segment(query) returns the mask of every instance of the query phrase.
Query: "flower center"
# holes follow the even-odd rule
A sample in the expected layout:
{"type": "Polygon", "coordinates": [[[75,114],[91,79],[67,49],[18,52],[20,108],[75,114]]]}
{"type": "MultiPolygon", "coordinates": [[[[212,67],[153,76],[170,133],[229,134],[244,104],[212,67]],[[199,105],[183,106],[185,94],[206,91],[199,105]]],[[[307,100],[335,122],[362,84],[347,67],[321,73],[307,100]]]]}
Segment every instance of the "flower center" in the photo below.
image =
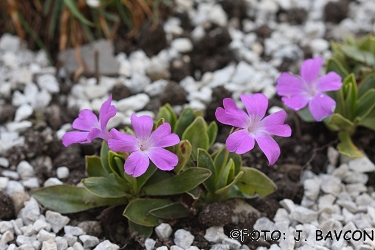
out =
{"type": "Polygon", "coordinates": [[[316,89],[316,84],[315,82],[311,83],[304,82],[306,83],[304,83],[305,85],[306,92],[308,96],[308,97],[313,98],[316,94],[317,90],[316,89]]]}
{"type": "Polygon", "coordinates": [[[149,140],[147,139],[139,139],[138,142],[139,147],[141,151],[145,151],[148,150],[148,149],[150,145],[149,140]]]}

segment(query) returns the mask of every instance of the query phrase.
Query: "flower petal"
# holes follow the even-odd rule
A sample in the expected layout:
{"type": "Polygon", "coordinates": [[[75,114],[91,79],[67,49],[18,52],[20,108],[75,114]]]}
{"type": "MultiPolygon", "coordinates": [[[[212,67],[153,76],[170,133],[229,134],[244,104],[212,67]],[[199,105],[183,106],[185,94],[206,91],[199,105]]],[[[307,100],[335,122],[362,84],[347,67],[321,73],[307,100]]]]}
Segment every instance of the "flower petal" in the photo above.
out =
{"type": "Polygon", "coordinates": [[[278,136],[285,137],[290,137],[292,132],[290,125],[284,124],[282,125],[270,125],[264,128],[264,130],[266,133],[278,136]]]}
{"type": "Polygon", "coordinates": [[[250,95],[246,94],[242,95],[240,95],[240,97],[242,101],[243,102],[249,116],[252,120],[252,122],[255,122],[261,120],[264,116],[267,110],[268,106],[268,99],[265,95],[260,93],[255,93],[257,94],[250,95]]]}
{"type": "Polygon", "coordinates": [[[73,121],[72,126],[75,129],[87,131],[91,131],[90,130],[95,127],[99,127],[98,124],[98,120],[97,116],[90,110],[88,109],[84,109],[79,112],[78,118],[77,118],[73,121]]]}
{"type": "Polygon", "coordinates": [[[224,99],[223,100],[223,104],[224,108],[219,107],[216,109],[215,116],[218,121],[224,124],[225,124],[240,128],[246,128],[249,117],[246,113],[246,112],[242,110],[237,107],[234,100],[230,98],[226,98],[224,99]]]}
{"type": "Polygon", "coordinates": [[[178,158],[176,155],[169,151],[165,149],[161,148],[153,148],[149,150],[148,149],[147,154],[151,160],[156,166],[157,167],[162,170],[167,171],[174,169],[178,162],[178,158]]]}
{"type": "Polygon", "coordinates": [[[310,112],[316,121],[321,121],[326,117],[332,114],[333,114],[334,111],[336,107],[336,102],[330,97],[324,94],[321,94],[316,96],[311,100],[309,104],[309,108],[310,112]]]}
{"type": "Polygon", "coordinates": [[[99,119],[102,131],[106,130],[106,127],[108,123],[109,119],[115,116],[117,111],[115,106],[114,105],[110,105],[112,100],[112,96],[111,94],[107,101],[105,101],[102,105],[100,109],[99,115],[99,119]]]}
{"type": "Polygon", "coordinates": [[[127,134],[120,132],[115,129],[111,129],[110,134],[110,138],[108,141],[108,146],[112,151],[117,152],[133,152],[139,150],[138,139],[132,135],[127,134]]]}
{"type": "Polygon", "coordinates": [[[274,125],[279,125],[284,124],[287,114],[284,110],[280,110],[280,111],[273,113],[266,117],[262,120],[262,124],[265,126],[274,125]]]}
{"type": "Polygon", "coordinates": [[[265,133],[259,133],[254,136],[260,148],[266,156],[269,162],[269,165],[273,165],[276,162],[280,155],[280,148],[276,141],[269,135],[265,133]]]}
{"type": "Polygon", "coordinates": [[[98,138],[100,138],[102,133],[102,131],[101,130],[97,128],[93,128],[93,130],[92,128],[88,134],[87,138],[87,142],[90,143],[93,139],[98,138]]]}
{"type": "Polygon", "coordinates": [[[246,130],[242,129],[233,133],[227,138],[226,143],[226,144],[228,151],[232,152],[236,152],[238,154],[243,154],[253,149],[255,144],[254,139],[246,130]]]}
{"type": "Polygon", "coordinates": [[[303,83],[303,81],[298,77],[290,74],[286,72],[284,72],[278,77],[277,82],[276,88],[278,95],[283,96],[289,97],[293,95],[301,95],[306,92],[303,83]]]}
{"type": "Polygon", "coordinates": [[[286,97],[282,97],[282,101],[283,101],[285,105],[292,109],[296,111],[301,109],[305,107],[309,101],[310,100],[306,97],[304,96],[300,96],[294,95],[296,96],[286,97]]]}
{"type": "Polygon", "coordinates": [[[137,138],[140,139],[148,139],[148,138],[150,135],[154,124],[152,118],[149,116],[142,116],[138,117],[134,114],[132,114],[131,117],[131,123],[135,132],[137,138]]]}
{"type": "Polygon", "coordinates": [[[129,157],[127,158],[125,162],[124,167],[125,172],[129,175],[131,175],[134,177],[138,177],[145,173],[149,165],[149,160],[148,156],[144,153],[140,151],[136,151],[132,153],[131,153],[129,157]]]}
{"type": "Polygon", "coordinates": [[[65,147],[66,147],[74,143],[83,143],[87,141],[87,137],[89,133],[89,132],[71,131],[66,133],[65,133],[62,138],[62,142],[65,147]]]}
{"type": "Polygon", "coordinates": [[[288,137],[291,135],[291,129],[289,125],[285,124],[284,124],[286,117],[286,112],[283,110],[276,112],[264,118],[261,122],[262,130],[267,133],[279,136],[288,137]]]}
{"type": "Polygon", "coordinates": [[[169,123],[165,123],[161,125],[156,129],[156,130],[151,133],[150,139],[152,147],[167,147],[172,146],[178,144],[180,140],[177,134],[171,133],[171,127],[169,123]]]}
{"type": "Polygon", "coordinates": [[[317,57],[313,59],[308,59],[303,62],[301,66],[301,70],[300,71],[302,79],[306,81],[309,84],[313,84],[314,82],[318,77],[321,67],[322,67],[323,59],[322,57],[317,57]]]}
{"type": "Polygon", "coordinates": [[[319,78],[317,83],[317,87],[318,91],[322,92],[339,90],[343,84],[341,76],[334,72],[329,72],[329,73],[319,78]]]}

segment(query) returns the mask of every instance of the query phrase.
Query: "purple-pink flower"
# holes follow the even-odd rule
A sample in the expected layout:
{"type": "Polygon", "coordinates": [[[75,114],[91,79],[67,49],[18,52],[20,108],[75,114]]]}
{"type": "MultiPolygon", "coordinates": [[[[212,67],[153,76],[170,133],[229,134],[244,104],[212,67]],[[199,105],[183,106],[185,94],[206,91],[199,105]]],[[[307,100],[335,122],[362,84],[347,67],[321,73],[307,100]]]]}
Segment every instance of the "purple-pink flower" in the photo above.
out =
{"type": "Polygon", "coordinates": [[[124,169],[127,174],[137,177],[145,173],[149,165],[149,159],[160,169],[166,171],[172,170],[178,164],[178,158],[175,154],[163,148],[178,144],[180,140],[178,136],[171,132],[171,127],[169,123],[165,123],[159,126],[156,130],[152,132],[154,122],[150,116],[142,116],[138,117],[133,113],[130,120],[136,136],[119,132],[115,128],[110,131],[111,138],[108,141],[108,145],[111,150],[117,152],[131,152],[130,156],[125,160],[124,169]]]}
{"type": "Polygon", "coordinates": [[[343,84],[341,78],[336,72],[331,72],[318,78],[319,72],[321,68],[323,60],[320,56],[313,59],[307,59],[302,63],[300,71],[301,77],[295,76],[285,72],[281,74],[277,80],[277,84],[276,87],[278,95],[283,96],[282,99],[285,105],[297,111],[303,108],[308,104],[309,110],[311,114],[316,121],[320,121],[334,112],[337,103],[330,97],[323,92],[339,90],[343,84]]]}
{"type": "Polygon", "coordinates": [[[107,141],[110,137],[110,135],[106,128],[109,119],[116,115],[116,107],[111,104],[112,98],[111,94],[107,101],[102,104],[99,114],[99,118],[94,114],[92,110],[84,109],[80,111],[78,117],[73,121],[72,128],[82,131],[71,131],[66,133],[62,138],[63,145],[67,147],[71,144],[75,143],[79,143],[84,144],[89,143],[96,138],[100,138],[107,141]]]}
{"type": "Polygon", "coordinates": [[[268,105],[268,100],[266,96],[262,94],[258,94],[250,95],[246,94],[240,96],[241,99],[248,113],[237,107],[234,100],[230,98],[225,98],[223,101],[224,108],[218,107],[215,113],[218,122],[240,128],[228,136],[226,143],[228,151],[243,154],[253,149],[256,141],[266,156],[270,165],[274,164],[280,155],[280,148],[277,142],[269,135],[275,135],[285,137],[289,137],[291,134],[291,130],[290,126],[284,123],[286,116],[286,112],[282,110],[272,114],[264,118],[268,105]]]}

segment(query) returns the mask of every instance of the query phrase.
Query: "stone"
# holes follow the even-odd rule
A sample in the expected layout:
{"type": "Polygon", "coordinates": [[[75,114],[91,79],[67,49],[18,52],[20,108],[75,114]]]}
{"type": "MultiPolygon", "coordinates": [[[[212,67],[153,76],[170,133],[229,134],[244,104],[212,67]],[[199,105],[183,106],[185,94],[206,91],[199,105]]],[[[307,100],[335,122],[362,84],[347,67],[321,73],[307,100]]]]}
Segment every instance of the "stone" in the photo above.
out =
{"type": "Polygon", "coordinates": [[[364,184],[360,183],[356,183],[354,184],[347,184],[346,186],[347,192],[351,193],[354,192],[366,192],[367,190],[366,186],[364,184]]]}
{"type": "Polygon", "coordinates": [[[11,241],[14,240],[14,236],[13,232],[12,232],[8,230],[6,231],[5,231],[1,237],[1,241],[6,244],[11,241]]]}
{"type": "Polygon", "coordinates": [[[39,205],[35,198],[31,197],[30,200],[25,202],[25,206],[21,211],[23,210],[23,212],[21,216],[22,220],[27,226],[28,223],[26,222],[34,222],[39,218],[40,214],[40,210],[39,205]]]}
{"type": "Polygon", "coordinates": [[[67,241],[68,242],[68,246],[72,246],[71,247],[77,242],[78,239],[79,238],[70,234],[65,234],[64,237],[67,241]]]}
{"type": "Polygon", "coordinates": [[[230,82],[233,72],[234,74],[235,66],[232,64],[230,64],[230,65],[222,69],[218,70],[216,70],[213,74],[211,81],[206,85],[212,88],[222,85],[223,85],[228,82],[230,82]]]}
{"type": "Polygon", "coordinates": [[[145,85],[144,92],[147,94],[151,97],[154,97],[160,94],[161,94],[165,87],[168,83],[168,81],[164,79],[160,79],[146,86],[145,85]]]}
{"type": "Polygon", "coordinates": [[[33,227],[33,229],[37,232],[41,231],[42,229],[48,231],[51,229],[51,225],[44,220],[40,219],[38,219],[34,222],[33,227]]]}
{"type": "Polygon", "coordinates": [[[57,248],[57,250],[64,250],[68,248],[68,244],[67,240],[64,237],[58,236],[55,239],[55,240],[57,248]]]}
{"type": "Polygon", "coordinates": [[[252,76],[255,72],[255,69],[249,64],[244,61],[240,61],[236,67],[236,68],[231,79],[234,83],[241,84],[246,84],[247,82],[252,76]]]}
{"type": "Polygon", "coordinates": [[[328,50],[329,46],[329,42],[326,40],[321,38],[317,38],[310,41],[310,47],[313,52],[321,53],[327,50],[328,50]]]}
{"type": "Polygon", "coordinates": [[[223,240],[228,237],[224,234],[224,231],[223,227],[218,226],[214,226],[212,227],[208,227],[210,228],[206,229],[206,233],[204,236],[205,239],[209,242],[215,243],[219,243],[223,241],[223,240]]]}
{"type": "Polygon", "coordinates": [[[28,224],[30,225],[24,226],[20,228],[23,234],[23,235],[30,236],[35,235],[36,233],[36,232],[32,224],[28,224]]]}
{"type": "Polygon", "coordinates": [[[58,93],[60,90],[59,84],[55,76],[51,74],[42,74],[44,75],[40,75],[37,80],[37,83],[41,89],[45,89],[46,90],[50,93],[58,93]]]}
{"type": "Polygon", "coordinates": [[[165,223],[161,223],[159,226],[155,227],[155,232],[159,239],[167,239],[172,233],[172,228],[169,224],[165,223]]]}
{"type": "Polygon", "coordinates": [[[329,161],[333,166],[337,166],[338,161],[340,153],[339,152],[339,151],[334,148],[335,147],[329,146],[327,152],[327,156],[329,161]]]}
{"type": "Polygon", "coordinates": [[[349,200],[340,200],[340,199],[336,201],[336,205],[337,204],[342,207],[348,209],[350,212],[355,213],[357,212],[357,206],[353,201],[349,200]]]}
{"type": "Polygon", "coordinates": [[[68,226],[64,226],[64,230],[65,234],[68,234],[74,236],[78,236],[86,234],[87,233],[82,230],[82,229],[78,227],[70,226],[66,225],[68,226]]]}
{"type": "Polygon", "coordinates": [[[7,177],[0,177],[0,190],[5,190],[9,181],[9,178],[7,177]]]}
{"type": "Polygon", "coordinates": [[[316,211],[311,210],[301,206],[296,206],[295,209],[293,209],[290,215],[290,218],[298,222],[303,223],[310,223],[316,220],[318,215],[316,211]]]}
{"type": "Polygon", "coordinates": [[[34,170],[33,166],[32,166],[26,161],[21,161],[17,166],[17,171],[22,179],[27,179],[33,176],[34,176],[34,170]]]}
{"type": "Polygon", "coordinates": [[[37,241],[35,234],[34,236],[30,236],[18,235],[16,239],[16,244],[20,246],[24,244],[28,244],[32,245],[33,242],[37,241]]]}
{"type": "Polygon", "coordinates": [[[0,221],[0,233],[3,234],[7,231],[9,231],[13,232],[13,226],[11,222],[7,221],[0,221]]]}
{"type": "Polygon", "coordinates": [[[191,51],[193,47],[191,40],[187,38],[176,38],[178,39],[174,39],[171,43],[171,47],[178,51],[178,52],[182,53],[186,53],[191,51]]]}
{"type": "Polygon", "coordinates": [[[253,225],[254,230],[267,230],[271,231],[275,230],[275,223],[271,221],[267,218],[265,217],[261,217],[255,222],[254,227],[253,225]]]}
{"type": "Polygon", "coordinates": [[[75,242],[73,246],[73,249],[76,250],[84,250],[84,248],[81,243],[77,242],[75,242]]]}
{"type": "Polygon", "coordinates": [[[168,250],[168,247],[164,246],[160,246],[162,247],[158,247],[154,250],[168,250]]]}
{"type": "Polygon", "coordinates": [[[142,93],[123,99],[117,102],[117,104],[115,105],[118,110],[124,112],[129,110],[134,111],[138,111],[144,108],[150,100],[150,98],[147,94],[142,93]]]}
{"type": "Polygon", "coordinates": [[[62,167],[58,167],[56,171],[57,178],[61,179],[65,179],[65,178],[69,177],[69,169],[67,167],[63,166],[62,167]]]}
{"type": "Polygon", "coordinates": [[[32,127],[32,122],[28,121],[22,121],[18,122],[11,122],[7,124],[6,123],[6,128],[11,132],[19,132],[19,133],[23,132],[32,127]]]}
{"type": "Polygon", "coordinates": [[[355,201],[358,206],[368,206],[372,204],[373,200],[371,196],[366,193],[365,193],[361,194],[362,195],[356,197],[355,201]]]}
{"type": "Polygon", "coordinates": [[[183,229],[179,229],[175,232],[174,237],[174,243],[179,246],[183,248],[187,248],[190,247],[194,240],[194,236],[189,232],[183,229]]]}
{"type": "Polygon", "coordinates": [[[211,250],[230,250],[230,249],[229,245],[225,244],[217,244],[213,245],[210,249],[211,250]]]}
{"type": "Polygon", "coordinates": [[[12,197],[13,204],[15,209],[15,213],[18,214],[20,210],[24,207],[24,203],[29,200],[30,200],[30,196],[23,190],[14,190],[11,197],[12,197]]]}
{"type": "Polygon", "coordinates": [[[273,219],[274,222],[290,221],[289,218],[289,216],[287,210],[283,208],[278,208],[275,215],[273,219]]]}
{"type": "Polygon", "coordinates": [[[228,18],[226,12],[225,12],[220,4],[215,4],[210,10],[208,13],[208,20],[217,25],[221,27],[223,27],[227,25],[227,22],[228,18]]]}
{"type": "Polygon", "coordinates": [[[178,246],[174,245],[170,247],[170,250],[184,250],[184,249],[178,246]]]}
{"type": "Polygon", "coordinates": [[[99,221],[82,221],[84,222],[80,222],[77,226],[81,228],[84,232],[85,231],[87,235],[91,235],[93,236],[100,237],[103,231],[102,230],[101,225],[99,221]]]}
{"type": "Polygon", "coordinates": [[[281,206],[285,209],[286,209],[290,214],[292,210],[293,211],[295,207],[295,205],[293,201],[289,199],[284,199],[279,202],[281,206]]]}
{"type": "MultiPolygon", "coordinates": [[[[117,75],[119,67],[119,63],[113,55],[114,51],[114,47],[111,41],[109,41],[102,39],[100,39],[87,45],[81,46],[80,54],[83,61],[86,67],[85,69],[85,73],[91,75],[95,73],[95,54],[98,54],[97,60],[98,64],[98,75],[117,75]]],[[[65,70],[68,75],[73,75],[80,66],[76,58],[76,49],[67,49],[58,53],[58,59],[62,64],[65,70]]]]}
{"type": "Polygon", "coordinates": [[[14,121],[18,122],[23,120],[29,117],[33,112],[33,107],[28,104],[22,104],[17,110],[16,112],[14,121]]]}
{"type": "Polygon", "coordinates": [[[320,176],[322,180],[321,190],[326,193],[337,194],[340,192],[341,188],[341,180],[338,178],[330,175],[322,174],[320,176]]]}
{"type": "Polygon", "coordinates": [[[14,36],[8,33],[4,33],[1,37],[0,42],[0,50],[11,52],[18,52],[19,49],[21,44],[21,40],[18,36],[14,36]]]}
{"type": "MultiPolygon", "coordinates": [[[[53,232],[57,233],[64,227],[69,223],[70,219],[66,216],[61,215],[60,213],[47,210],[46,215],[46,221],[50,224],[53,231],[53,232]]],[[[76,234],[72,234],[70,230],[68,234],[74,235],[76,234]]],[[[72,228],[68,228],[68,230],[70,229],[72,228]]],[[[66,230],[65,233],[67,233],[66,230]]],[[[64,229],[65,231],[65,228],[64,229]]]]}
{"type": "Polygon", "coordinates": [[[145,246],[146,250],[153,250],[155,246],[156,242],[156,241],[150,238],[147,238],[145,241],[145,246]]]}
{"type": "Polygon", "coordinates": [[[322,181],[318,178],[314,178],[312,179],[308,179],[303,182],[304,186],[304,195],[311,200],[314,201],[318,198],[320,190],[320,186],[322,181]]]}
{"type": "Polygon", "coordinates": [[[0,166],[6,168],[10,167],[9,166],[9,160],[3,157],[0,157],[0,166]]]}
{"type": "Polygon", "coordinates": [[[375,171],[375,165],[367,158],[369,157],[361,157],[363,158],[359,158],[349,161],[348,166],[349,164],[349,169],[350,169],[356,172],[363,173],[367,172],[371,172],[375,171]]]}
{"type": "Polygon", "coordinates": [[[86,248],[91,248],[97,246],[99,243],[99,239],[97,237],[88,235],[80,235],[79,238],[83,244],[83,247],[86,248]]]}
{"type": "Polygon", "coordinates": [[[43,229],[37,234],[37,237],[38,241],[42,242],[46,241],[51,240],[55,241],[56,235],[55,233],[51,233],[46,231],[43,229]]]}
{"type": "Polygon", "coordinates": [[[85,95],[88,100],[93,100],[97,98],[100,98],[106,95],[107,95],[108,90],[105,86],[101,85],[87,85],[86,87],[85,85],[83,90],[85,95]]]}
{"type": "Polygon", "coordinates": [[[2,170],[2,175],[6,177],[8,177],[14,180],[18,180],[19,178],[19,173],[16,172],[11,170],[4,170],[3,172],[2,170]]]}
{"type": "Polygon", "coordinates": [[[41,250],[57,250],[57,245],[55,241],[51,239],[50,239],[46,241],[44,241],[42,242],[42,246],[41,250]]]}
{"type": "Polygon", "coordinates": [[[28,180],[23,180],[22,182],[23,186],[31,189],[34,189],[39,187],[39,179],[36,177],[32,177],[30,178],[26,179],[28,180]]]}
{"type": "Polygon", "coordinates": [[[346,183],[352,184],[357,183],[366,184],[368,180],[368,175],[364,173],[360,173],[352,171],[347,171],[346,175],[341,179],[346,183]]]}
{"type": "Polygon", "coordinates": [[[48,187],[57,185],[61,185],[64,183],[62,182],[58,179],[54,177],[52,177],[48,179],[44,182],[44,187],[48,187]]]}
{"type": "Polygon", "coordinates": [[[119,248],[119,246],[110,242],[109,240],[106,240],[102,242],[97,245],[94,249],[95,250],[118,250],[119,248]]]}
{"type": "Polygon", "coordinates": [[[229,246],[231,250],[239,250],[241,246],[241,243],[237,240],[229,238],[225,238],[222,242],[222,243],[227,245],[229,246]]]}
{"type": "Polygon", "coordinates": [[[336,199],[336,197],[334,195],[330,194],[325,194],[327,195],[323,195],[319,197],[318,202],[318,207],[319,209],[323,209],[327,207],[331,207],[336,199]]]}

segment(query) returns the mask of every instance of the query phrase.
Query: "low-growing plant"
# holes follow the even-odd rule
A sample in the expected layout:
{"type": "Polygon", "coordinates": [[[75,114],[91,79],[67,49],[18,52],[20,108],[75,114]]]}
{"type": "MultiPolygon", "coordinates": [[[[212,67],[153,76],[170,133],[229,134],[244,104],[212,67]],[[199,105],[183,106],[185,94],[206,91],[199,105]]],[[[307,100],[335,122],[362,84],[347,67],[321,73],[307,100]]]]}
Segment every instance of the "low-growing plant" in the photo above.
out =
{"type": "Polygon", "coordinates": [[[98,117],[90,110],[82,110],[72,124],[75,131],[67,132],[62,139],[64,145],[68,146],[73,143],[89,143],[96,138],[103,139],[100,156],[86,156],[86,172],[88,177],[82,180],[83,187],[60,185],[38,189],[33,192],[33,196],[45,207],[64,213],[72,213],[86,210],[92,207],[125,205],[124,216],[128,219],[130,231],[149,236],[153,227],[159,224],[161,220],[175,219],[188,216],[207,203],[234,198],[252,198],[267,195],[277,190],[275,184],[266,176],[258,170],[242,165],[241,154],[253,149],[255,138],[272,165],[280,155],[280,149],[276,142],[268,135],[290,136],[291,132],[289,125],[283,125],[286,115],[284,110],[263,119],[268,105],[268,99],[260,93],[253,96],[247,95],[241,96],[247,109],[248,114],[236,107],[233,100],[228,98],[224,100],[224,108],[217,108],[216,116],[219,121],[240,128],[228,137],[226,145],[213,152],[210,151],[216,139],[218,128],[215,122],[207,124],[201,113],[188,108],[184,109],[179,118],[168,103],[160,109],[155,122],[148,116],[131,116],[132,129],[127,126],[122,132],[115,129],[106,130],[107,122],[116,114],[116,109],[111,103],[111,97],[102,105],[98,117]]]}
{"type": "Polygon", "coordinates": [[[323,121],[330,130],[338,132],[338,137],[340,141],[337,147],[341,154],[354,158],[364,156],[362,152],[356,147],[352,141],[351,137],[355,132],[358,126],[363,126],[375,131],[375,39],[371,34],[361,39],[357,40],[349,36],[346,41],[342,43],[332,42],[333,55],[328,61],[326,67],[327,74],[320,77],[318,76],[323,60],[319,57],[312,59],[308,59],[301,64],[301,77],[294,76],[288,73],[282,73],[278,79],[276,87],[278,92],[286,106],[296,110],[301,119],[308,122],[315,121],[323,121]],[[308,104],[308,108],[304,106],[308,104]]]}

